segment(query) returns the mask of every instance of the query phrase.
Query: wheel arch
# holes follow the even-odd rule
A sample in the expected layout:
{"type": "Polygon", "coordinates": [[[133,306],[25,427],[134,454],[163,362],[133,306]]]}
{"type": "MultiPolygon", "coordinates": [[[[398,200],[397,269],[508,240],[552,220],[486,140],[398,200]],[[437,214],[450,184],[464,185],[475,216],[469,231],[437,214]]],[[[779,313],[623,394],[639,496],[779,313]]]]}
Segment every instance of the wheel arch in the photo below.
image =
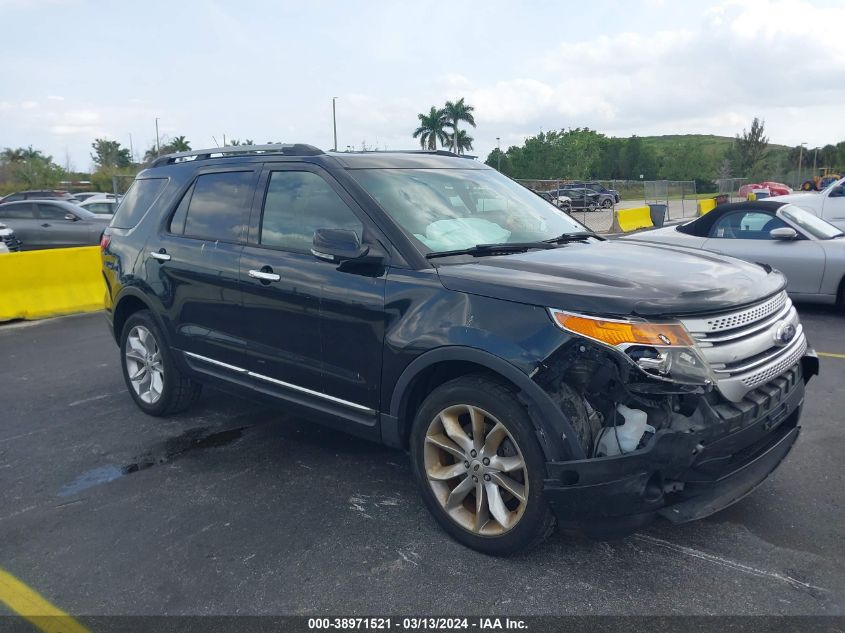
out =
{"type": "Polygon", "coordinates": [[[514,387],[525,405],[534,424],[539,443],[547,460],[583,459],[585,455],[573,427],[568,419],[543,389],[517,367],[490,353],[479,349],[459,346],[447,346],[426,352],[410,363],[397,380],[392,393],[388,415],[382,415],[382,438],[386,444],[403,448],[408,448],[410,431],[415,414],[425,397],[438,386],[460,376],[475,373],[484,373],[504,381],[514,387]]]}
{"type": "Polygon", "coordinates": [[[164,326],[160,317],[152,307],[149,300],[142,292],[130,287],[125,289],[115,300],[112,321],[112,327],[115,340],[119,342],[124,325],[131,315],[141,310],[149,310],[160,329],[168,344],[168,334],[164,326]]]}

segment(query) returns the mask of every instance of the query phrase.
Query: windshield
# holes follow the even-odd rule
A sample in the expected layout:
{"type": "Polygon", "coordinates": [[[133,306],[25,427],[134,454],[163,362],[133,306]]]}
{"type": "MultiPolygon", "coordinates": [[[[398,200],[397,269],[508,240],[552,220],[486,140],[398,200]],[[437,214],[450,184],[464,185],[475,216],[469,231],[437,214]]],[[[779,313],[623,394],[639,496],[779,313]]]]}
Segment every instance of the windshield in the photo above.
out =
{"type": "Polygon", "coordinates": [[[362,169],[349,171],[363,187],[407,234],[415,240],[423,253],[447,251],[471,248],[480,244],[499,244],[533,242],[552,239],[567,233],[583,232],[589,230],[542,198],[494,170],[454,169],[362,169]]]}
{"type": "Polygon", "coordinates": [[[798,226],[807,233],[818,239],[830,239],[842,235],[842,231],[833,225],[800,207],[793,205],[786,205],[779,210],[779,214],[786,219],[798,226]]]}

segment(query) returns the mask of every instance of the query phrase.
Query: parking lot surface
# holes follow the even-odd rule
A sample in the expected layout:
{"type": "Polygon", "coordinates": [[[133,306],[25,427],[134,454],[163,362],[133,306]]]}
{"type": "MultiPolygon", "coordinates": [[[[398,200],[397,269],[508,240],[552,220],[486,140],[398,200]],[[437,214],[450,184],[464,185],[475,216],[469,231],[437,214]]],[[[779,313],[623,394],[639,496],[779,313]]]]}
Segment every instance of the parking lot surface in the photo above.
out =
{"type": "Polygon", "coordinates": [[[435,525],[415,491],[406,454],[334,432],[272,409],[207,389],[194,410],[164,420],[145,416],[133,405],[121,378],[117,349],[100,314],[0,326],[0,478],[0,567],[70,614],[138,614],[476,614],[843,614],[845,610],[845,432],[845,341],[842,337],[845,316],[831,309],[799,307],[813,347],[832,356],[821,357],[821,375],[809,384],[799,442],[778,471],[751,496],[709,519],[677,527],[661,521],[626,539],[604,543],[556,535],[528,554],[504,559],[487,557],[455,544],[435,525]]]}

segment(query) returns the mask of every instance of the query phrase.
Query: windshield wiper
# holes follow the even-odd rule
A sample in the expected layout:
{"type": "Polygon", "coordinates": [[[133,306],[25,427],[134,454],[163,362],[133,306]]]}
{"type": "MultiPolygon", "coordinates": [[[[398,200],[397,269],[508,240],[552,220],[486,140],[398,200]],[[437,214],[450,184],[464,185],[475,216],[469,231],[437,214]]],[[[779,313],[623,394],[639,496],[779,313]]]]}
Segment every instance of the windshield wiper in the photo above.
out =
{"type": "Polygon", "coordinates": [[[546,240],[544,240],[544,243],[553,244],[561,244],[574,241],[583,241],[589,238],[594,238],[600,240],[604,240],[605,238],[591,232],[574,232],[570,233],[565,233],[557,237],[546,240]]]}
{"type": "Polygon", "coordinates": [[[439,251],[426,254],[427,259],[437,258],[458,255],[470,255],[476,257],[522,252],[532,249],[549,249],[554,248],[554,244],[543,241],[541,242],[507,243],[489,244],[480,244],[463,249],[459,249],[447,251],[439,251]]]}

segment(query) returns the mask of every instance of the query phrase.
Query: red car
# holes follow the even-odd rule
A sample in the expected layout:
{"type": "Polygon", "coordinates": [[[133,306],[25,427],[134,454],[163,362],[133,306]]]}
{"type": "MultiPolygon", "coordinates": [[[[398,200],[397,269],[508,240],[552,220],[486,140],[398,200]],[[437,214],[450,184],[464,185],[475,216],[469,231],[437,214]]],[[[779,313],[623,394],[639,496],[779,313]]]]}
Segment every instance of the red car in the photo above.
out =
{"type": "Polygon", "coordinates": [[[739,196],[742,198],[747,198],[748,194],[759,190],[768,191],[769,196],[787,195],[792,193],[793,191],[790,187],[784,184],[772,181],[764,181],[760,183],[752,183],[743,185],[739,190],[739,196]]]}

